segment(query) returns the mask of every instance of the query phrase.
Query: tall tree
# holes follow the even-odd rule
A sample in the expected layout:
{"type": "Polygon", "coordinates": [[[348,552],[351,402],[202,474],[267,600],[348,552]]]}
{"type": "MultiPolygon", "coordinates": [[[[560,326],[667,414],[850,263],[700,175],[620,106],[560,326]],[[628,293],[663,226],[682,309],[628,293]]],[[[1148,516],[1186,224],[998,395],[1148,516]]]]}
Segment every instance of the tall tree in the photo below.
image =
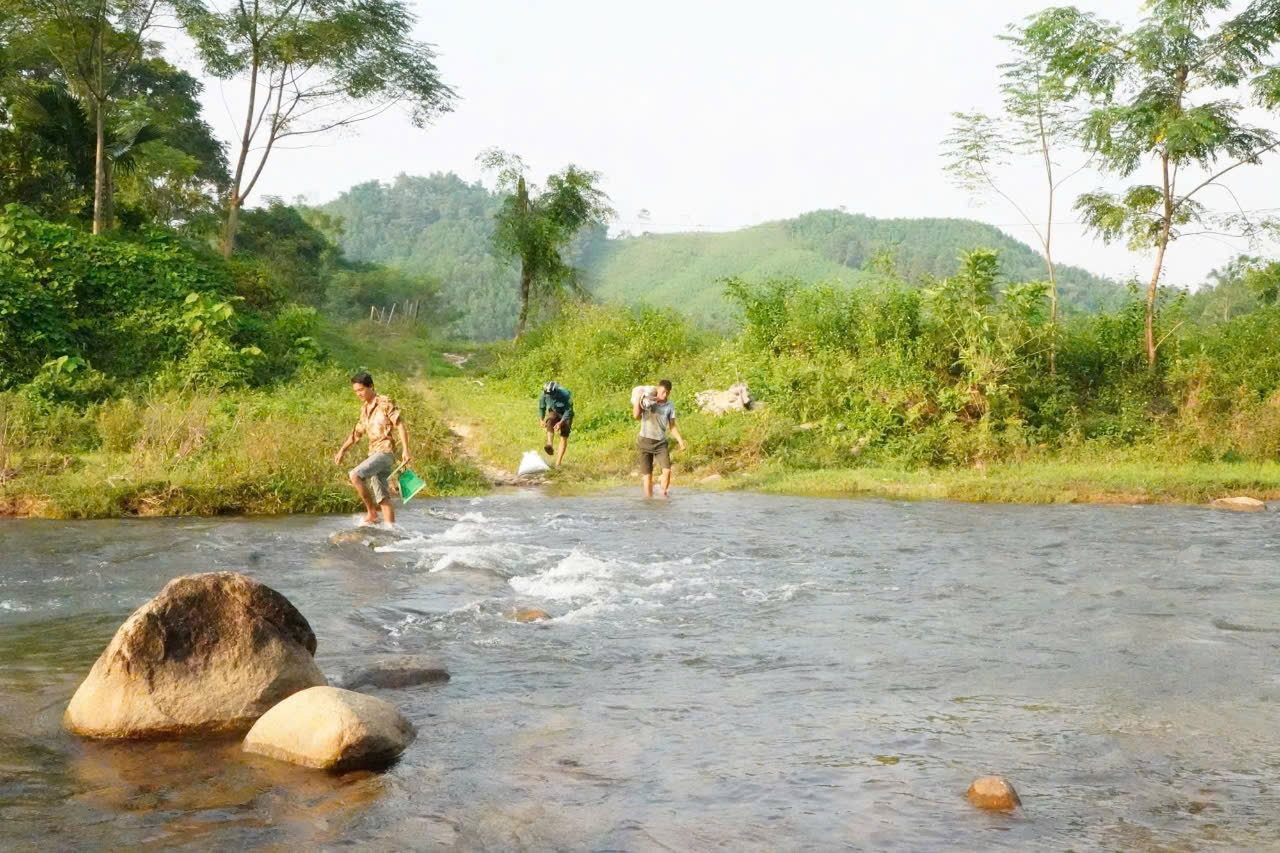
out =
{"type": "Polygon", "coordinates": [[[496,173],[498,191],[504,195],[496,220],[493,242],[497,254],[520,262],[519,307],[515,338],[518,342],[526,329],[531,301],[539,297],[557,294],[576,280],[577,270],[566,261],[562,253],[581,229],[589,225],[604,225],[613,215],[607,195],[598,188],[599,173],[582,170],[572,165],[548,177],[546,188],[540,188],[528,182],[525,175],[527,168],[521,157],[496,149],[488,149],[477,157],[484,169],[496,173]]]}
{"type": "Polygon", "coordinates": [[[221,78],[245,78],[248,94],[228,196],[222,252],[229,257],[234,249],[240,210],[259,180],[274,150],[285,139],[314,136],[369,120],[400,103],[407,107],[414,126],[423,127],[435,114],[451,109],[455,94],[438,76],[433,48],[410,37],[415,19],[400,0],[238,0],[222,9],[198,0],[178,0],[179,15],[196,41],[209,74],[221,78]]]}
{"type": "Polygon", "coordinates": [[[1147,291],[1144,341],[1148,364],[1155,365],[1159,343],[1155,336],[1155,315],[1159,284],[1168,246],[1191,225],[1248,234],[1263,225],[1238,206],[1235,212],[1217,216],[1201,201],[1203,192],[1240,167],[1255,164],[1280,144],[1272,130],[1245,121],[1241,91],[1263,108],[1280,106],[1280,67],[1270,63],[1272,50],[1280,36],[1280,5],[1274,0],[1255,0],[1233,15],[1230,0],[1149,0],[1145,18],[1131,31],[1072,7],[1048,9],[1033,17],[1026,28],[1026,44],[1048,70],[1090,103],[1081,128],[1081,139],[1105,172],[1127,179],[1149,162],[1156,166],[1157,182],[1134,185],[1119,193],[1100,190],[1081,195],[1074,206],[1087,226],[1108,242],[1125,237],[1133,249],[1155,249],[1155,260],[1147,291]]]}
{"type": "MultiPolygon", "coordinates": [[[[978,112],[958,112],[952,115],[957,122],[944,141],[945,169],[960,186],[973,193],[993,192],[1014,208],[1035,234],[1044,257],[1049,288],[1051,326],[1057,326],[1059,298],[1056,269],[1052,254],[1057,193],[1061,186],[1085,167],[1079,166],[1064,175],[1056,158],[1061,150],[1074,142],[1075,113],[1073,93],[1061,78],[1049,71],[1045,57],[1036,51],[1023,28],[1015,25],[999,38],[1011,45],[1014,53],[1012,60],[1001,65],[1001,91],[1004,113],[998,118],[978,112]],[[1044,222],[1037,222],[1018,201],[1001,187],[999,169],[1008,165],[1014,154],[1031,155],[1040,163],[1045,179],[1044,222]]],[[[1056,347],[1050,346],[1051,371],[1056,368],[1056,347]]]]}
{"type": "Polygon", "coordinates": [[[161,9],[160,0],[0,0],[0,18],[15,17],[21,37],[30,38],[52,57],[69,89],[84,102],[94,125],[94,179],[93,234],[104,231],[110,210],[108,162],[108,124],[111,112],[132,67],[141,59],[161,9]]]}

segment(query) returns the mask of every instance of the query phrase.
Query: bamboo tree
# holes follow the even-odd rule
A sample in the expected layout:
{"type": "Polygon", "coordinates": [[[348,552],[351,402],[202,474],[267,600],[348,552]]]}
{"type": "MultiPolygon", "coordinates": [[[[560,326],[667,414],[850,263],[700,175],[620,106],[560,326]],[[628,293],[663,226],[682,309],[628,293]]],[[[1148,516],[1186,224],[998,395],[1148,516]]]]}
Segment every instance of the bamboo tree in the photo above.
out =
{"type": "Polygon", "coordinates": [[[1130,31],[1072,7],[1047,9],[1033,18],[1026,28],[1027,46],[1063,84],[1090,104],[1080,129],[1080,138],[1104,172],[1126,179],[1148,164],[1154,166],[1157,182],[1133,185],[1118,193],[1101,190],[1082,194],[1074,205],[1088,227],[1108,242],[1125,237],[1132,249],[1155,249],[1155,259],[1146,294],[1144,345],[1149,366],[1156,363],[1155,314],[1159,285],[1168,248],[1191,224],[1249,236],[1264,225],[1237,205],[1237,211],[1215,215],[1200,199],[1207,188],[1224,186],[1221,179],[1242,166],[1256,164],[1280,144],[1272,130],[1244,121],[1241,90],[1260,106],[1274,108],[1280,101],[1280,72],[1271,61],[1271,52],[1280,36],[1280,6],[1273,0],[1254,0],[1232,16],[1230,0],[1151,0],[1141,24],[1130,31]],[[1226,12],[1228,16],[1218,24],[1212,20],[1226,12]]]}

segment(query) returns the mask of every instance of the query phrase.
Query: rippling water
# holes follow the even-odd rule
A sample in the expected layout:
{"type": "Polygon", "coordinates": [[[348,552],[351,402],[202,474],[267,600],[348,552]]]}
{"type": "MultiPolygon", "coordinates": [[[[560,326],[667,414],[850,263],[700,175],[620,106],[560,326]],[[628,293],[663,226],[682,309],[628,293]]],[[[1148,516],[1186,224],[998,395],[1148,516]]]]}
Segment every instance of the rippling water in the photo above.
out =
{"type": "Polygon", "coordinates": [[[1271,517],[1163,507],[1004,507],[685,494],[648,505],[628,495],[552,500],[527,493],[441,502],[403,514],[406,537],[378,548],[328,542],[348,518],[90,523],[0,522],[0,814],[6,847],[40,850],[141,845],[199,849],[362,845],[372,848],[666,850],[892,849],[1135,850],[1280,849],[1280,664],[1280,536],[1271,517]],[[285,593],[308,618],[319,639],[318,663],[332,677],[377,654],[430,653],[444,658],[454,677],[449,683],[380,693],[420,726],[420,738],[389,773],[329,776],[240,755],[234,745],[92,745],[62,734],[58,720],[72,692],[123,618],[178,573],[243,570],[285,593]],[[1017,785],[1026,808],[1012,816],[978,813],[962,796],[971,779],[1001,773],[1017,785]],[[552,622],[516,625],[502,615],[516,605],[546,609],[552,622]]]}

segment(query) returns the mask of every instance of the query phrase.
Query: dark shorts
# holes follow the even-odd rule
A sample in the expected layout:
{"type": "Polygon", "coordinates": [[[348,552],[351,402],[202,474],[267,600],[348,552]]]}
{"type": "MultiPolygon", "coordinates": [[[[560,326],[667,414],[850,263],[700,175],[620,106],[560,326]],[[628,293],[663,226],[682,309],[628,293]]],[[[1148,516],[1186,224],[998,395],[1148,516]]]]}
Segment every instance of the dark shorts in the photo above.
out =
{"type": "Polygon", "coordinates": [[[567,438],[570,434],[572,426],[572,418],[562,419],[561,415],[554,411],[552,411],[547,414],[545,422],[546,429],[553,431],[557,430],[561,436],[567,438]]]}
{"type": "Polygon", "coordinates": [[[651,439],[640,437],[637,441],[638,460],[641,475],[652,475],[656,463],[662,471],[669,470],[671,466],[668,441],[664,439],[651,439]]]}

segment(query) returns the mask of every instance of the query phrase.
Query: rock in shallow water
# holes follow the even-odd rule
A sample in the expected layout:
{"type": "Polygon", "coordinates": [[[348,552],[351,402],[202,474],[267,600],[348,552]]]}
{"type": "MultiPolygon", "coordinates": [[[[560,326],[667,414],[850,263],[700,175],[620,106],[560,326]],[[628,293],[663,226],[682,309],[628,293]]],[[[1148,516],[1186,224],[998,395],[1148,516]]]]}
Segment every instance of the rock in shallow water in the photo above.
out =
{"type": "Polygon", "coordinates": [[[550,620],[552,618],[546,611],[536,608],[518,608],[507,611],[505,615],[508,620],[520,623],[526,623],[544,621],[550,620]]]}
{"type": "Polygon", "coordinates": [[[160,594],[137,609],[121,626],[71,700],[62,722],[74,734],[98,738],[155,738],[242,733],[273,706],[295,692],[328,682],[313,660],[317,641],[307,621],[282,594],[238,572],[217,572],[180,577],[167,584],[160,594]]]}
{"type": "Polygon", "coordinates": [[[970,802],[978,808],[990,810],[1011,810],[1021,805],[1020,799],[1016,791],[1008,780],[995,776],[984,776],[974,781],[968,789],[967,796],[970,802]]]}
{"type": "Polygon", "coordinates": [[[1243,512],[1257,512],[1266,510],[1266,504],[1262,501],[1254,498],[1242,496],[1236,496],[1213,500],[1210,506],[1214,508],[1243,512]]]}
{"type": "Polygon", "coordinates": [[[342,680],[342,687],[349,690],[355,690],[362,687],[389,689],[405,688],[426,683],[448,681],[450,674],[442,661],[427,656],[404,656],[374,662],[348,673],[342,680]]]}
{"type": "Polygon", "coordinates": [[[243,749],[248,752],[316,769],[340,771],[383,767],[396,759],[416,738],[416,729],[394,705],[374,697],[334,687],[314,687],[294,694],[274,707],[257,722],[245,737],[243,749]]]}

